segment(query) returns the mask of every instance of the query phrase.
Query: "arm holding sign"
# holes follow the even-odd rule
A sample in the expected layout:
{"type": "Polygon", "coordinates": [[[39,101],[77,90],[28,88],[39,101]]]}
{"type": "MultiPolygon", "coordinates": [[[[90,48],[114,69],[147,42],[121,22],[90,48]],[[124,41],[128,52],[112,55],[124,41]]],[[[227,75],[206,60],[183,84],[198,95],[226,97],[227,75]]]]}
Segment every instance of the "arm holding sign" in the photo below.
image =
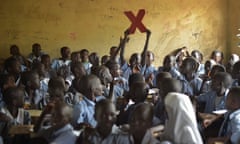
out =
{"type": "Polygon", "coordinates": [[[151,32],[148,28],[146,31],[146,39],[143,51],[141,55],[142,59],[141,60],[141,64],[143,67],[146,63],[146,57],[148,48],[149,40],[151,33],[151,32]]]}
{"type": "Polygon", "coordinates": [[[124,33],[124,38],[120,40],[119,48],[120,50],[120,55],[121,67],[126,61],[124,57],[125,46],[126,44],[129,40],[129,29],[127,29],[124,33]]]}

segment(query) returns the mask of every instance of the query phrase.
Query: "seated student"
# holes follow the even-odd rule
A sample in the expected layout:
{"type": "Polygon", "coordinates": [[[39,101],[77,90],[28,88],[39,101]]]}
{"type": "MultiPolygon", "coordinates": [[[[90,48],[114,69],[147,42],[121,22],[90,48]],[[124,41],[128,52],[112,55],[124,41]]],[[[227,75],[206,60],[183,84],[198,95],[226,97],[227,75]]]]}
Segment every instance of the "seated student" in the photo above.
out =
{"type": "Polygon", "coordinates": [[[191,56],[193,57],[198,61],[199,65],[198,70],[197,68],[197,73],[199,76],[204,74],[205,73],[204,64],[202,63],[203,59],[203,55],[200,51],[196,50],[194,50],[191,52],[191,56]]]}
{"type": "Polygon", "coordinates": [[[8,58],[14,58],[18,60],[20,64],[21,70],[22,72],[27,70],[29,65],[27,59],[21,54],[18,46],[16,45],[11,45],[10,48],[10,52],[11,56],[8,58]]]}
{"type": "Polygon", "coordinates": [[[110,59],[110,57],[111,56],[105,55],[101,57],[101,65],[105,65],[110,59]]]}
{"type": "Polygon", "coordinates": [[[98,101],[95,106],[95,111],[94,118],[96,119],[97,123],[97,125],[95,129],[90,130],[86,129],[82,132],[77,141],[78,144],[84,143],[101,144],[116,143],[116,139],[118,138],[118,135],[117,135],[119,131],[115,125],[114,127],[114,124],[116,120],[116,109],[114,104],[108,99],[103,99],[99,101],[98,101]]]}
{"type": "Polygon", "coordinates": [[[210,58],[216,62],[218,64],[222,65],[223,63],[223,61],[224,57],[223,52],[222,52],[218,50],[214,50],[214,52],[213,50],[210,58]]]}
{"type": "Polygon", "coordinates": [[[154,60],[154,56],[153,52],[149,51],[147,51],[146,54],[146,68],[144,72],[144,76],[146,80],[146,81],[151,87],[155,86],[154,83],[154,75],[155,75],[157,70],[156,69],[154,65],[153,64],[154,60]]]}
{"type": "Polygon", "coordinates": [[[91,72],[91,69],[92,65],[89,61],[89,51],[86,49],[82,49],[80,52],[81,62],[82,62],[87,73],[88,74],[92,73],[91,72]]]}
{"type": "MultiPolygon", "coordinates": [[[[124,51],[125,47],[124,46],[121,48],[120,55],[120,59],[122,63],[121,66],[121,68],[123,72],[122,74],[125,79],[129,79],[129,76],[134,73],[141,73],[143,75],[145,71],[146,65],[146,57],[148,46],[149,39],[151,34],[150,30],[147,30],[146,35],[146,39],[143,51],[141,55],[137,53],[132,54],[129,60],[129,65],[124,58],[124,51]]],[[[126,39],[128,39],[128,32],[125,32],[124,40],[126,43],[126,39]]]]}
{"type": "Polygon", "coordinates": [[[81,58],[80,53],[79,51],[74,51],[76,52],[72,52],[71,55],[71,63],[80,62],[81,62],[81,58]]]}
{"type": "Polygon", "coordinates": [[[49,78],[53,77],[57,75],[55,69],[54,71],[51,67],[51,60],[49,55],[47,54],[43,54],[41,57],[41,63],[45,65],[44,66],[46,73],[46,77],[49,78]]]}
{"type": "Polygon", "coordinates": [[[204,79],[209,77],[210,72],[213,66],[217,64],[214,60],[210,59],[211,60],[206,60],[205,64],[204,65],[205,73],[202,75],[200,75],[200,78],[204,79]]]}
{"type": "Polygon", "coordinates": [[[232,74],[233,80],[234,78],[232,86],[240,86],[240,61],[239,61],[235,63],[233,67],[232,74]]]}
{"type": "Polygon", "coordinates": [[[189,57],[190,56],[186,46],[179,48],[170,53],[170,55],[176,56],[175,57],[176,61],[176,65],[175,65],[178,70],[180,68],[185,57],[189,57]]]}
{"type": "Polygon", "coordinates": [[[72,118],[72,108],[67,105],[66,104],[61,102],[57,102],[54,106],[51,115],[52,113],[51,124],[52,126],[49,128],[44,130],[40,130],[38,133],[38,137],[42,137],[46,139],[49,143],[60,144],[65,144],[69,143],[70,144],[74,144],[76,140],[76,136],[73,132],[73,128],[70,123],[72,118]]]}
{"type": "Polygon", "coordinates": [[[15,80],[15,84],[18,86],[20,84],[21,74],[21,66],[20,62],[15,58],[11,57],[7,59],[6,59],[4,63],[4,65],[5,73],[8,74],[13,75],[15,80]]]}
{"type": "Polygon", "coordinates": [[[160,142],[152,136],[152,135],[149,129],[151,128],[154,114],[152,105],[148,103],[140,103],[136,105],[132,112],[132,116],[131,114],[129,125],[130,123],[130,132],[129,143],[144,144],[150,143],[153,144],[159,144],[160,142]]]}
{"type": "Polygon", "coordinates": [[[226,108],[228,109],[228,113],[226,115],[225,113],[225,118],[224,122],[223,122],[218,135],[221,139],[221,140],[228,141],[228,143],[237,144],[240,142],[240,104],[240,96],[239,98],[240,91],[240,87],[235,87],[231,88],[228,94],[226,102],[226,108]]]}
{"type": "MultiPolygon", "coordinates": [[[[193,106],[188,96],[185,96],[187,95],[176,92],[169,92],[165,97],[164,101],[167,114],[168,118],[167,118],[165,126],[163,135],[159,137],[162,140],[167,140],[174,143],[179,144],[184,144],[182,143],[191,144],[202,144],[203,142],[200,133],[199,134],[196,118],[195,112],[193,108],[193,106]]],[[[164,86],[167,88],[168,87],[169,88],[173,85],[178,84],[176,83],[171,82],[171,85],[164,86]]],[[[179,86],[174,86],[177,87],[179,86]]]]}
{"type": "Polygon", "coordinates": [[[158,72],[168,72],[173,76],[171,77],[176,78],[180,76],[181,75],[180,73],[176,67],[176,60],[175,56],[171,55],[167,55],[166,57],[165,55],[163,62],[163,66],[161,67],[159,67],[158,72]]]}
{"type": "Polygon", "coordinates": [[[41,56],[44,54],[41,50],[41,45],[37,43],[34,43],[32,46],[32,54],[31,52],[28,56],[28,60],[30,63],[31,66],[34,62],[40,62],[41,60],[41,56]]]}
{"type": "Polygon", "coordinates": [[[10,87],[14,87],[16,86],[15,84],[15,80],[13,76],[9,74],[4,74],[0,75],[0,108],[4,106],[3,95],[4,91],[8,88],[10,87]]]}
{"type": "Polygon", "coordinates": [[[211,85],[213,76],[218,72],[226,72],[226,71],[223,65],[222,65],[217,64],[213,66],[209,72],[207,77],[202,78],[203,80],[200,90],[200,93],[205,93],[209,91],[211,91],[211,85]]]}
{"type": "Polygon", "coordinates": [[[199,112],[198,115],[198,117],[202,120],[202,124],[204,129],[204,133],[206,137],[213,137],[217,135],[216,131],[219,129],[219,125],[221,125],[222,121],[222,115],[213,115],[212,112],[216,110],[221,110],[226,109],[225,105],[227,96],[228,93],[232,83],[232,79],[231,75],[225,72],[218,72],[213,76],[211,88],[212,90],[206,93],[200,94],[202,95],[197,96],[197,101],[198,105],[200,105],[204,104],[203,113],[199,112]]]}
{"type": "Polygon", "coordinates": [[[109,69],[105,66],[103,65],[101,66],[95,67],[95,70],[91,72],[91,73],[95,75],[100,79],[102,85],[103,93],[104,91],[103,96],[108,97],[109,97],[110,84],[113,80],[112,74],[111,76],[109,69]]]}
{"type": "Polygon", "coordinates": [[[198,70],[198,65],[199,65],[197,61],[192,57],[188,57],[184,59],[180,68],[181,76],[176,79],[179,79],[181,81],[182,85],[182,92],[187,95],[190,96],[195,96],[200,94],[200,90],[202,82],[202,81],[196,74],[197,68],[198,70]]]}
{"type": "Polygon", "coordinates": [[[100,64],[99,56],[97,52],[92,52],[91,54],[90,52],[89,58],[89,62],[92,64],[91,71],[95,68],[99,66],[100,65],[99,62],[100,64]]]}
{"type": "Polygon", "coordinates": [[[74,79],[72,80],[72,84],[69,89],[69,92],[72,92],[73,94],[77,93],[77,89],[78,89],[77,87],[78,83],[82,76],[85,76],[87,73],[85,69],[83,64],[80,62],[74,62],[76,63],[71,63],[71,72],[73,75],[74,79]]]}
{"type": "Polygon", "coordinates": [[[226,71],[229,73],[232,73],[232,71],[234,64],[240,60],[239,56],[236,54],[231,54],[231,55],[225,67],[226,67],[226,71]]]}
{"type": "Polygon", "coordinates": [[[69,65],[71,61],[70,59],[70,55],[71,51],[70,53],[70,48],[66,47],[62,47],[60,51],[61,53],[61,58],[57,59],[54,59],[52,63],[51,68],[56,71],[58,71],[59,68],[63,66],[67,66],[69,65]]]}
{"type": "Polygon", "coordinates": [[[40,86],[40,79],[38,73],[33,71],[29,71],[22,73],[22,75],[21,82],[25,90],[25,101],[24,99],[25,104],[29,105],[30,106],[25,108],[30,108],[41,109],[41,100],[42,100],[44,96],[42,92],[41,94],[39,90],[40,86]]]}
{"type": "Polygon", "coordinates": [[[81,100],[73,106],[73,119],[72,123],[75,129],[76,128],[86,125],[90,125],[92,127],[96,127],[96,122],[94,118],[94,114],[95,102],[97,97],[102,95],[102,89],[100,80],[97,76],[93,75],[86,75],[88,76],[83,76],[79,84],[79,92],[83,95],[81,100]]]}

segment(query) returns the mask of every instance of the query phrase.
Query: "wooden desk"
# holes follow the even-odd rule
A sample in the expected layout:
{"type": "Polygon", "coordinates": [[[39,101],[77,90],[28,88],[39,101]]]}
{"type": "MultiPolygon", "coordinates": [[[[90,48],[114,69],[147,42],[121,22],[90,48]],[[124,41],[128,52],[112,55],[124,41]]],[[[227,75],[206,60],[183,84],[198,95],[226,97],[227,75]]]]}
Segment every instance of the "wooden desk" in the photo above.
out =
{"type": "Polygon", "coordinates": [[[32,109],[28,110],[25,111],[28,111],[31,117],[40,117],[40,116],[42,112],[42,110],[37,110],[32,109]]]}
{"type": "Polygon", "coordinates": [[[10,135],[25,134],[29,134],[33,133],[33,125],[14,125],[10,127],[9,132],[10,135]]]}

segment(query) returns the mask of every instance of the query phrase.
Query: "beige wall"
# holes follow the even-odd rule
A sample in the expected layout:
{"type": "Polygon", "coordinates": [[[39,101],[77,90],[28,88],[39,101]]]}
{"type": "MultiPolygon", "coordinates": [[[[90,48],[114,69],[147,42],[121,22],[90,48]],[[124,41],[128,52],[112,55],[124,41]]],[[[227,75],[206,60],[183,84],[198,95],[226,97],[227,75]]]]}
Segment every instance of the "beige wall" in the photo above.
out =
{"type": "Polygon", "coordinates": [[[240,40],[236,35],[240,33],[240,30],[237,29],[240,29],[240,1],[238,0],[229,0],[229,11],[228,9],[229,14],[227,15],[229,15],[228,34],[228,44],[227,42],[229,49],[229,53],[235,53],[239,55],[240,55],[240,48],[236,46],[239,44],[240,44],[240,40]]]}
{"type": "MultiPolygon", "coordinates": [[[[69,46],[72,51],[79,50],[83,48],[98,52],[101,56],[108,53],[110,46],[118,44],[120,35],[123,35],[123,31],[131,24],[123,12],[129,10],[136,12],[140,9],[145,9],[146,13],[143,22],[152,32],[149,48],[155,53],[156,59],[156,65],[160,65],[164,56],[170,51],[183,46],[187,46],[189,50],[198,49],[203,52],[207,59],[213,49],[219,49],[227,52],[227,31],[231,31],[227,29],[228,21],[228,4],[235,9],[236,15],[230,18],[232,23],[238,27],[234,22],[240,10],[238,8],[240,2],[237,0],[231,0],[230,4],[225,0],[131,0],[112,1],[108,0],[27,0],[22,1],[16,0],[1,0],[0,11],[0,58],[6,58],[9,54],[9,46],[12,44],[18,44],[23,54],[26,55],[31,51],[31,45],[36,42],[42,44],[42,49],[53,57],[59,57],[59,48],[63,46],[69,46]],[[238,5],[234,5],[236,1],[238,5]]],[[[141,52],[145,38],[145,34],[138,31],[133,35],[131,35],[131,39],[126,48],[126,55],[128,58],[132,52],[141,52]]],[[[235,27],[228,36],[235,35],[235,27]]],[[[234,38],[233,42],[229,42],[228,46],[233,45],[236,41],[234,38]]]]}

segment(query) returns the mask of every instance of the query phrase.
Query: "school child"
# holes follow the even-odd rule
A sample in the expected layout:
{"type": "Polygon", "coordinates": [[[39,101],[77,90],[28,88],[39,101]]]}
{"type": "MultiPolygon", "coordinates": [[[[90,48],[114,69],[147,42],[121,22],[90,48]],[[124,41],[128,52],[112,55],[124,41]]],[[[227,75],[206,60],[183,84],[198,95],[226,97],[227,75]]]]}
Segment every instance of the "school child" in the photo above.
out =
{"type": "Polygon", "coordinates": [[[72,108],[67,105],[66,104],[61,102],[57,102],[54,106],[51,115],[52,115],[51,120],[51,127],[43,130],[40,130],[38,133],[38,137],[42,137],[46,139],[49,143],[64,144],[68,143],[69,144],[75,144],[76,139],[76,135],[73,132],[73,128],[70,123],[72,118],[72,108]]]}
{"type": "Polygon", "coordinates": [[[100,80],[97,76],[93,75],[86,75],[88,76],[83,76],[81,80],[80,79],[79,89],[80,87],[79,92],[83,95],[81,100],[73,106],[73,119],[72,123],[75,128],[78,128],[86,125],[90,125],[92,127],[96,127],[96,122],[94,118],[94,116],[95,102],[97,97],[102,95],[102,88],[100,80]]]}
{"type": "Polygon", "coordinates": [[[56,71],[55,70],[51,68],[51,59],[49,55],[47,54],[43,54],[41,57],[41,63],[45,65],[44,66],[46,73],[46,77],[49,78],[57,76],[56,71]]]}
{"type": "Polygon", "coordinates": [[[192,57],[188,57],[184,59],[180,68],[181,76],[176,79],[179,79],[181,81],[182,85],[182,92],[187,95],[190,96],[195,96],[200,94],[200,89],[202,84],[202,80],[196,75],[196,71],[197,71],[199,65],[197,61],[192,57]]]}
{"type": "Polygon", "coordinates": [[[218,50],[214,50],[214,52],[213,50],[210,58],[216,62],[217,63],[221,65],[223,64],[223,61],[224,57],[223,52],[222,52],[218,50]]]}
{"type": "Polygon", "coordinates": [[[30,64],[31,65],[36,62],[40,62],[41,60],[41,56],[44,54],[41,50],[41,45],[37,43],[34,43],[32,46],[32,54],[31,52],[28,56],[28,60],[30,64]]]}
{"type": "Polygon", "coordinates": [[[10,48],[10,52],[11,56],[8,58],[13,58],[17,59],[20,63],[21,69],[22,72],[28,70],[29,64],[26,58],[21,54],[18,46],[16,45],[11,45],[10,48]]]}
{"type": "MultiPolygon", "coordinates": [[[[141,73],[143,75],[146,68],[146,56],[148,47],[149,39],[151,34],[150,30],[147,30],[146,35],[146,39],[143,51],[141,55],[137,53],[132,54],[129,60],[129,65],[124,58],[124,52],[125,46],[122,47],[120,53],[120,58],[122,63],[121,68],[123,73],[122,74],[125,79],[129,79],[129,76],[134,73],[141,73]]],[[[126,39],[128,38],[128,32],[129,31],[125,32],[124,40],[126,43],[126,39]]]]}
{"type": "Polygon", "coordinates": [[[232,71],[234,64],[240,60],[239,56],[236,54],[231,54],[231,55],[226,65],[226,70],[228,73],[232,73],[232,71]]]}
{"type": "Polygon", "coordinates": [[[91,69],[92,65],[89,61],[89,51],[87,49],[83,49],[80,51],[81,61],[82,62],[87,73],[88,74],[90,74],[91,73],[91,69]]]}
{"type": "Polygon", "coordinates": [[[91,70],[99,66],[100,65],[99,62],[100,62],[98,53],[97,52],[93,52],[91,53],[90,53],[89,57],[89,61],[92,65],[92,66],[91,70]]]}
{"type": "Polygon", "coordinates": [[[79,137],[77,143],[86,143],[99,144],[116,143],[117,135],[119,132],[119,130],[114,124],[116,120],[116,109],[114,104],[108,99],[103,99],[99,101],[98,101],[95,106],[95,111],[94,118],[96,119],[97,123],[97,124],[96,128],[91,130],[87,129],[84,130],[79,137]]]}
{"type": "Polygon", "coordinates": [[[20,84],[21,74],[21,66],[20,62],[15,58],[11,57],[7,59],[6,59],[4,63],[4,65],[5,73],[8,74],[13,75],[15,80],[15,84],[18,86],[20,84]]]}
{"type": "Polygon", "coordinates": [[[144,74],[145,79],[148,84],[152,87],[154,86],[154,83],[155,75],[157,71],[154,65],[153,64],[154,60],[154,56],[153,52],[149,51],[147,51],[146,54],[146,68],[144,74]]]}
{"type": "Polygon", "coordinates": [[[228,113],[226,114],[225,115],[225,119],[223,122],[218,135],[218,136],[223,139],[221,140],[228,141],[228,143],[237,144],[240,142],[240,104],[240,96],[239,98],[240,91],[240,87],[234,87],[230,89],[226,100],[226,108],[228,109],[228,113]]]}
{"type": "Polygon", "coordinates": [[[63,66],[67,66],[69,65],[71,61],[70,59],[70,55],[71,51],[70,53],[70,48],[66,47],[62,47],[60,50],[61,54],[61,58],[57,59],[54,59],[51,65],[51,68],[56,71],[58,71],[59,68],[63,66]]]}
{"type": "MultiPolygon", "coordinates": [[[[179,144],[185,143],[198,144],[202,144],[203,142],[200,134],[198,130],[197,122],[195,112],[192,104],[189,97],[184,94],[176,92],[169,92],[165,97],[164,101],[167,114],[167,118],[164,130],[163,135],[160,136],[160,140],[167,140],[174,143],[179,144]]],[[[164,87],[168,88],[177,83],[173,83],[164,87]]]]}
{"type": "Polygon", "coordinates": [[[71,63],[80,62],[81,62],[81,58],[80,53],[79,51],[74,51],[76,52],[72,52],[71,55],[71,63]]]}
{"type": "Polygon", "coordinates": [[[154,114],[152,105],[148,103],[140,103],[136,105],[132,112],[132,113],[129,124],[130,124],[130,135],[129,139],[130,143],[146,144],[148,143],[155,144],[159,144],[160,142],[152,136],[152,135],[149,129],[151,128],[154,114]]]}
{"type": "Polygon", "coordinates": [[[101,58],[101,65],[105,65],[110,59],[110,56],[106,55],[103,55],[101,58]]]}
{"type": "Polygon", "coordinates": [[[233,65],[232,76],[234,80],[233,81],[232,87],[233,86],[240,86],[240,61],[237,62],[233,65]]]}
{"type": "Polygon", "coordinates": [[[203,55],[200,51],[196,50],[194,50],[191,52],[191,56],[193,57],[198,61],[199,65],[198,70],[197,68],[197,73],[199,76],[204,74],[205,73],[204,64],[202,63],[203,59],[203,55]]]}
{"type": "Polygon", "coordinates": [[[40,79],[38,73],[33,71],[28,71],[23,73],[22,72],[21,83],[25,90],[25,99],[24,101],[26,105],[25,105],[27,109],[32,108],[39,109],[43,108],[41,106],[41,101],[43,98],[45,96],[41,94],[44,94],[39,92],[40,84],[40,79]]]}

